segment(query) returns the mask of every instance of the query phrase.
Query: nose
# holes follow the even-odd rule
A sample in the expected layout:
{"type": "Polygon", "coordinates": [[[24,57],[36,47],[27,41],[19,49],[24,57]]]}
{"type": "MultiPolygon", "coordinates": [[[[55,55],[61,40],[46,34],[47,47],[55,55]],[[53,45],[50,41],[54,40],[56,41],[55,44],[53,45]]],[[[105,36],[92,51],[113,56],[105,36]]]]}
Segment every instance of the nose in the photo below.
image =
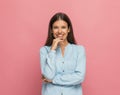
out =
{"type": "Polygon", "coordinates": [[[62,30],[60,29],[59,28],[58,33],[62,33],[62,30]]]}

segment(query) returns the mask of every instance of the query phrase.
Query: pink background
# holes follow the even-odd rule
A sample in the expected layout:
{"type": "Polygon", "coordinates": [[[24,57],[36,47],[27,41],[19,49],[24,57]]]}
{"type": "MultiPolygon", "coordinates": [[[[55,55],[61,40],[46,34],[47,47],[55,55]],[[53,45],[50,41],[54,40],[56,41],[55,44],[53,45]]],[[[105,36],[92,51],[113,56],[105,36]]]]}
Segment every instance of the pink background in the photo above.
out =
{"type": "Polygon", "coordinates": [[[40,71],[39,49],[44,43],[46,39],[47,35],[48,24],[51,17],[55,13],[60,11],[65,13],[69,15],[73,24],[74,32],[76,39],[79,44],[83,44],[86,48],[87,58],[87,71],[85,80],[83,84],[83,91],[84,95],[120,95],[120,36],[120,0],[58,0],[0,0],[0,95],[40,95],[41,86],[40,71]]]}

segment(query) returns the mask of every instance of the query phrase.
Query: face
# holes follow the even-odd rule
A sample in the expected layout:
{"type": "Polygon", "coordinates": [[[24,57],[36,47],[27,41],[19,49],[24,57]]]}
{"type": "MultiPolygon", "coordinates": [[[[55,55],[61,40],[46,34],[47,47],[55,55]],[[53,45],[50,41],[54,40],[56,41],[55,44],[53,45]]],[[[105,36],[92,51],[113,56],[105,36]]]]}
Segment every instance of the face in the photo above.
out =
{"type": "Polygon", "coordinates": [[[67,21],[66,23],[64,20],[58,20],[54,22],[53,25],[52,30],[54,38],[59,38],[63,40],[67,40],[68,32],[69,34],[70,30],[68,27],[67,21]]]}

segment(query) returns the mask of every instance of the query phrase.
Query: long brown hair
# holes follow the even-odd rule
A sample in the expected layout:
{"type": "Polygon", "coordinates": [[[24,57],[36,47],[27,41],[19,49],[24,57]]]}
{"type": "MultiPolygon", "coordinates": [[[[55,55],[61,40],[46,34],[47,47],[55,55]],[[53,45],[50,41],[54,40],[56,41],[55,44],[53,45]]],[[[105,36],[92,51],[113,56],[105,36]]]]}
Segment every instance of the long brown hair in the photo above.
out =
{"type": "Polygon", "coordinates": [[[48,36],[46,41],[45,46],[51,46],[54,38],[52,32],[52,26],[54,22],[60,19],[65,21],[66,23],[67,21],[68,27],[69,29],[70,27],[70,32],[68,34],[67,38],[68,42],[72,44],[76,44],[75,38],[74,37],[72,25],[71,21],[68,16],[64,13],[60,12],[59,12],[54,15],[53,16],[50,20],[48,30],[48,36]]]}

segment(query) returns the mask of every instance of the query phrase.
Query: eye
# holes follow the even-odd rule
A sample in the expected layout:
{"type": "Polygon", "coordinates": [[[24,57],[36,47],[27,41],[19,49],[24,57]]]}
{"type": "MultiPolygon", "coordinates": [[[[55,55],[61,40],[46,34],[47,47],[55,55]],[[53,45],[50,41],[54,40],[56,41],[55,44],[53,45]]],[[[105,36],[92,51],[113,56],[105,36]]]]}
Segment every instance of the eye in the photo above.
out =
{"type": "Polygon", "coordinates": [[[62,29],[68,28],[66,26],[62,26],[62,29]]]}
{"type": "Polygon", "coordinates": [[[57,26],[53,26],[53,29],[57,29],[58,27],[57,26]]]}

